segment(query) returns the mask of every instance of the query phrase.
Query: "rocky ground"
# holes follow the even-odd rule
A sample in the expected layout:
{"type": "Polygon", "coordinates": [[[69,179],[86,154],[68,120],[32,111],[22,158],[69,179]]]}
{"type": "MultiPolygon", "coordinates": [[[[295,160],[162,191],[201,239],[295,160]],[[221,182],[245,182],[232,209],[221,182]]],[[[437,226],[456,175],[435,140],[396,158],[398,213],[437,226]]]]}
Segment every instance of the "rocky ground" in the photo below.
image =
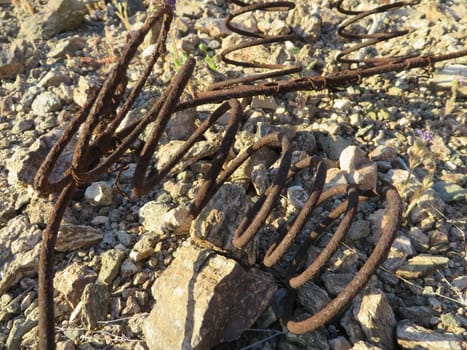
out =
{"type": "MultiPolygon", "coordinates": [[[[343,157],[347,154],[365,159],[375,170],[368,181],[395,184],[408,210],[388,258],[363,292],[336,318],[313,333],[300,336],[289,333],[279,319],[286,289],[277,279],[281,267],[270,270],[255,262],[256,272],[246,273],[234,260],[215,255],[227,278],[228,292],[239,298],[242,291],[254,296],[235,308],[248,315],[248,323],[232,327],[240,339],[219,345],[215,349],[467,349],[467,248],[465,238],[467,180],[466,57],[437,64],[430,70],[420,69],[368,78],[359,85],[335,91],[311,91],[254,99],[248,104],[235,147],[237,152],[272,130],[291,129],[296,130],[294,160],[313,154],[336,161],[327,176],[331,184],[350,181],[343,157]],[[410,173],[410,185],[404,184],[410,173]]],[[[128,24],[115,3],[52,0],[48,3],[24,0],[0,0],[0,318],[0,344],[9,349],[35,349],[37,336],[37,265],[41,234],[57,196],[38,194],[30,185],[41,161],[61,130],[85,102],[90,92],[102,82],[129,38],[129,31],[143,24],[147,6],[157,6],[133,1],[128,4],[128,24]]],[[[173,275],[184,271],[183,262],[200,256],[187,234],[206,236],[212,233],[213,218],[205,213],[189,230],[176,214],[192,199],[224,126],[220,124],[205,137],[177,172],[167,177],[164,182],[142,198],[126,198],[113,186],[118,172],[115,168],[99,181],[82,188],[66,212],[56,250],[56,319],[57,345],[63,349],[156,349],[153,339],[165,338],[174,325],[146,321],[156,298],[159,316],[176,312],[173,275]],[[168,333],[156,333],[166,325],[168,333]]],[[[176,2],[176,15],[167,44],[167,53],[158,64],[127,120],[141,117],[189,54],[199,60],[186,96],[195,95],[212,82],[252,73],[247,69],[229,66],[218,60],[221,50],[240,40],[223,26],[222,20],[236,6],[224,0],[176,2]]],[[[343,17],[325,1],[310,4],[298,1],[295,13],[261,12],[244,16],[241,25],[277,34],[294,29],[306,37],[307,41],[258,48],[240,53],[241,59],[290,64],[299,63],[308,68],[303,74],[327,74],[346,68],[335,62],[335,55],[348,44],[335,33],[343,17]]],[[[414,52],[439,54],[465,49],[467,11],[462,0],[439,2],[423,0],[417,6],[399,10],[379,24],[383,29],[405,27],[413,30],[406,36],[377,46],[377,53],[386,57],[414,52]]],[[[378,229],[378,204],[364,205],[345,241],[319,278],[299,289],[296,314],[313,314],[338,293],[368,256],[374,243],[372,232],[378,229]]],[[[264,191],[272,161],[266,168],[262,162],[255,163],[254,172],[242,169],[210,204],[222,219],[213,223],[232,231],[251,199],[264,191]]],[[[213,106],[206,106],[179,114],[164,135],[156,161],[162,163],[172,148],[185,139],[213,106]]],[[[264,230],[276,235],[279,226],[291,220],[310,186],[305,173],[291,183],[264,230]]],[[[129,194],[134,155],[129,151],[118,165],[129,165],[119,178],[120,188],[129,194]]],[[[139,77],[146,54],[141,50],[128,70],[130,85],[139,77]]],[[[199,293],[218,285],[208,280],[199,293]]],[[[277,156],[277,150],[270,149],[263,157],[277,156]]],[[[56,173],[65,170],[65,163],[57,165],[56,173]]],[[[369,28],[371,19],[360,25],[369,28]]],[[[207,277],[224,275],[218,271],[207,277]]]]}

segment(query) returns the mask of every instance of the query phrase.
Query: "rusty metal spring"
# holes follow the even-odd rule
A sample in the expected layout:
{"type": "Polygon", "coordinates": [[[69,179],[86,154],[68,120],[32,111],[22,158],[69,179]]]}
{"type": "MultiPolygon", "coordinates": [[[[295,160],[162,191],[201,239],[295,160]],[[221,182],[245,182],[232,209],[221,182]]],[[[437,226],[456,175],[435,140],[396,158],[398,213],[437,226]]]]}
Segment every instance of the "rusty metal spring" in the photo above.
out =
{"type": "Polygon", "coordinates": [[[358,40],[362,42],[353,45],[348,48],[343,50],[336,56],[336,60],[341,63],[354,64],[362,64],[368,66],[374,66],[387,63],[400,61],[402,59],[415,56],[415,55],[384,57],[363,58],[364,52],[361,56],[353,55],[355,57],[349,58],[344,57],[363,49],[376,45],[378,43],[399,37],[408,34],[410,30],[397,30],[389,32],[378,30],[378,21],[376,14],[384,16],[392,10],[401,8],[407,6],[417,5],[421,0],[403,1],[393,2],[367,10],[357,11],[349,9],[344,9],[343,4],[344,0],[338,0],[335,5],[338,11],[343,14],[352,16],[340,24],[338,28],[337,33],[344,38],[352,40],[358,40]],[[360,22],[368,16],[373,16],[373,24],[367,33],[363,33],[356,28],[360,22]]]}
{"type": "Polygon", "coordinates": [[[229,15],[225,20],[225,26],[233,32],[243,36],[244,40],[239,44],[233,45],[221,52],[220,57],[224,63],[247,68],[256,68],[270,70],[259,74],[254,74],[239,78],[212,84],[208,90],[215,90],[239,84],[245,84],[254,82],[260,80],[277,77],[300,72],[303,69],[301,65],[272,64],[263,62],[245,61],[229,58],[228,55],[245,49],[277,43],[284,43],[287,41],[298,41],[302,39],[294,33],[281,35],[271,35],[257,31],[250,31],[243,29],[237,24],[234,23],[235,18],[245,14],[252,13],[256,11],[289,11],[295,8],[295,3],[288,1],[283,1],[265,2],[254,4],[247,4],[239,0],[229,1],[241,7],[229,15]]]}
{"type": "Polygon", "coordinates": [[[52,148],[36,174],[34,185],[37,190],[47,193],[61,192],[43,234],[39,268],[39,349],[55,349],[53,300],[54,250],[58,230],[66,208],[78,186],[95,181],[120,159],[147,127],[151,124],[150,134],[138,154],[132,185],[133,192],[137,195],[143,195],[160,183],[198,140],[220,117],[229,111],[230,115],[223,138],[214,155],[210,168],[189,209],[191,219],[195,219],[222,185],[242,163],[263,147],[269,146],[281,148],[280,164],[272,184],[247,213],[235,232],[233,246],[243,248],[262,228],[271,211],[277,204],[281,193],[290,178],[301,169],[313,167],[316,179],[306,204],[280,239],[268,249],[263,261],[265,266],[272,266],[278,262],[302,229],[315,208],[323,202],[337,195],[344,195],[349,198],[332,211],[319,227],[310,233],[290,265],[285,284],[296,289],[315,276],[333,254],[348,230],[355,215],[359,202],[369,196],[378,196],[387,202],[386,213],[387,223],[379,240],[370,256],[351,282],[339,295],[319,312],[306,320],[296,321],[289,319],[287,325],[290,331],[300,333],[311,331],[327,322],[345,306],[364,286],[379,265],[385,258],[401,220],[401,201],[396,191],[390,188],[372,193],[362,193],[354,186],[338,186],[323,192],[326,170],[324,163],[314,155],[291,166],[291,135],[286,131],[266,135],[227,163],[227,159],[240,125],[242,108],[235,98],[320,88],[358,82],[361,77],[427,65],[434,61],[467,55],[466,51],[440,56],[420,57],[395,64],[362,70],[342,72],[333,76],[292,80],[282,83],[234,87],[230,89],[200,93],[194,100],[181,101],[183,93],[192,75],[195,65],[194,58],[188,58],[186,62],[142,119],[118,132],[118,127],[141,91],[155,63],[163,52],[173,13],[169,4],[163,2],[158,11],[149,17],[141,29],[134,33],[119,61],[107,77],[102,87],[91,95],[83,108],[67,126],[59,139],[52,148]],[[182,145],[170,160],[154,173],[148,172],[149,164],[170,118],[174,112],[203,104],[209,102],[221,102],[219,106],[182,145]],[[142,75],[127,95],[127,84],[126,71],[139,46],[150,29],[159,23],[161,29],[155,48],[148,59],[142,75]],[[310,243],[342,215],[343,216],[331,240],[313,264],[303,269],[300,263],[310,243]],[[65,148],[81,129],[71,164],[63,176],[59,180],[51,181],[50,176],[55,165],[65,148]]]}

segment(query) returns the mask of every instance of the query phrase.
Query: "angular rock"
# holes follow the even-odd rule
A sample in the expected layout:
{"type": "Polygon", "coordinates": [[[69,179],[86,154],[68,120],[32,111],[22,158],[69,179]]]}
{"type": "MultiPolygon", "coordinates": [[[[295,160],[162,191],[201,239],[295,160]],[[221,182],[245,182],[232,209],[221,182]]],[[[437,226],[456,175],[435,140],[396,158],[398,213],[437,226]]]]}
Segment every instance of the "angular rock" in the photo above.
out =
{"type": "Polygon", "coordinates": [[[7,226],[3,227],[0,231],[0,295],[15,284],[25,276],[32,276],[36,274],[39,260],[40,243],[42,232],[35,226],[30,224],[26,216],[20,215],[8,221],[7,226]]]}
{"type": "Polygon", "coordinates": [[[429,237],[419,228],[414,226],[413,227],[412,226],[407,234],[407,235],[410,239],[412,243],[413,246],[417,252],[425,252],[429,249],[430,245],[430,241],[429,237]]]}
{"type": "Polygon", "coordinates": [[[23,73],[25,69],[26,64],[25,59],[26,61],[26,45],[25,41],[19,41],[11,44],[1,43],[0,46],[0,79],[15,79],[17,75],[23,73]]]}
{"type": "Polygon", "coordinates": [[[98,279],[99,282],[106,285],[111,284],[120,271],[121,265],[125,258],[125,254],[123,251],[116,249],[111,249],[104,252],[101,257],[101,268],[99,272],[98,279]]]}
{"type": "Polygon", "coordinates": [[[422,326],[427,327],[431,326],[431,320],[433,316],[433,311],[431,307],[427,306],[409,306],[405,307],[402,307],[398,310],[403,318],[413,321],[422,326]]]}
{"type": "MultiPolygon", "coordinates": [[[[19,181],[32,185],[36,173],[51,148],[57,141],[64,129],[55,129],[49,133],[40,137],[27,150],[21,149],[15,152],[15,153],[11,159],[7,160],[6,165],[8,172],[8,181],[10,184],[14,184],[19,181]]],[[[73,150],[76,142],[76,138],[73,138],[60,156],[56,163],[54,168],[51,173],[50,180],[52,182],[56,181],[62,177],[70,164],[73,154],[73,150]]]]}
{"type": "Polygon", "coordinates": [[[47,113],[57,111],[61,106],[61,100],[57,95],[49,91],[45,91],[36,96],[31,106],[31,110],[33,114],[39,116],[43,116],[47,113]]]}
{"type": "Polygon", "coordinates": [[[328,155],[329,159],[334,160],[338,160],[340,155],[345,148],[351,144],[351,142],[339,135],[332,134],[328,135],[318,134],[318,142],[324,151],[328,155]]]}
{"type": "Polygon", "coordinates": [[[366,220],[357,220],[353,222],[351,227],[349,231],[346,236],[346,239],[353,241],[356,241],[369,235],[371,231],[370,228],[370,223],[366,220]]]}
{"type": "Polygon", "coordinates": [[[245,259],[251,264],[256,260],[256,251],[254,245],[254,240],[241,250],[233,247],[232,242],[235,231],[251,205],[251,201],[245,192],[244,188],[238,185],[229,183],[225,183],[216,193],[193,222],[190,231],[190,235],[208,241],[216,246],[227,250],[233,253],[236,258],[245,259]]]}
{"type": "Polygon", "coordinates": [[[146,230],[152,232],[159,234],[163,234],[163,221],[162,217],[170,210],[170,206],[166,204],[155,201],[149,201],[142,206],[139,210],[140,221],[146,230]]]}
{"type": "Polygon", "coordinates": [[[358,185],[360,189],[365,190],[376,189],[377,173],[377,167],[376,163],[369,161],[365,156],[364,152],[357,147],[352,145],[345,148],[341,153],[339,157],[339,163],[341,170],[343,170],[349,183],[358,185]]]}
{"type": "Polygon", "coordinates": [[[449,333],[438,333],[429,329],[420,326],[407,320],[403,320],[397,324],[397,343],[404,349],[412,349],[441,350],[464,350],[467,346],[467,342],[463,341],[462,336],[449,333]]]}
{"type": "Polygon", "coordinates": [[[295,33],[301,37],[308,43],[312,43],[319,39],[321,32],[322,23],[318,8],[311,3],[307,1],[296,1],[296,7],[289,14],[287,18],[287,22],[293,29],[295,33]]]}
{"type": "Polygon", "coordinates": [[[397,158],[398,152],[396,148],[390,146],[378,145],[374,150],[369,153],[369,158],[373,161],[386,161],[391,162],[396,160],[397,158]]]}
{"type": "Polygon", "coordinates": [[[81,297],[82,307],[82,320],[88,329],[95,329],[99,323],[96,322],[106,319],[109,310],[110,300],[110,292],[107,286],[100,283],[91,283],[86,285],[83,292],[81,297]]]}
{"type": "Polygon", "coordinates": [[[125,279],[136,274],[136,273],[140,271],[140,266],[136,265],[133,261],[129,259],[125,259],[122,264],[121,267],[121,275],[123,279],[125,279]]]}
{"type": "Polygon", "coordinates": [[[219,343],[237,339],[244,330],[251,326],[256,319],[267,306],[277,287],[270,275],[256,270],[247,271],[236,262],[207,249],[202,249],[185,245],[178,250],[175,258],[171,264],[154,283],[152,290],[156,303],[148,318],[144,321],[143,330],[147,344],[150,350],[164,349],[194,349],[198,350],[209,349],[219,343]]]}
{"type": "Polygon", "coordinates": [[[38,324],[39,308],[38,310],[37,304],[33,304],[25,312],[26,318],[19,318],[14,321],[9,334],[6,344],[6,349],[17,350],[21,349],[21,341],[24,335],[32,329],[38,324]]]}
{"type": "Polygon", "coordinates": [[[354,302],[353,313],[355,319],[365,335],[367,340],[384,349],[390,350],[394,349],[394,329],[396,325],[396,320],[392,309],[385,295],[382,291],[375,289],[368,289],[363,295],[359,295],[354,302]]]}
{"type": "Polygon", "coordinates": [[[310,281],[308,281],[302,286],[298,290],[298,301],[309,313],[314,314],[318,312],[331,301],[326,291],[310,281]]]}
{"type": "Polygon", "coordinates": [[[91,205],[96,206],[101,206],[110,205],[112,202],[112,189],[110,185],[106,182],[102,181],[99,181],[92,184],[86,188],[85,193],[85,198],[87,202],[91,205]]]}
{"type": "Polygon", "coordinates": [[[83,2],[76,0],[51,0],[43,7],[41,11],[29,17],[24,18],[21,23],[20,31],[18,37],[23,38],[28,40],[41,39],[45,40],[59,33],[74,29],[80,25],[86,12],[85,6],[83,2]]]}
{"type": "Polygon", "coordinates": [[[96,272],[88,268],[84,265],[78,262],[74,262],[63,270],[56,273],[54,280],[54,285],[55,289],[64,295],[69,303],[74,307],[76,307],[81,297],[81,295],[86,285],[95,281],[97,277],[96,272]]]}
{"type": "Polygon", "coordinates": [[[409,238],[405,236],[399,236],[394,240],[388,255],[383,265],[387,269],[390,271],[394,271],[405,263],[407,259],[407,257],[415,255],[415,252],[412,246],[409,238]]]}
{"type": "Polygon", "coordinates": [[[442,269],[446,267],[449,261],[449,258],[441,256],[436,256],[424,254],[420,254],[408,260],[406,264],[405,264],[396,271],[396,275],[405,278],[409,279],[423,277],[431,274],[435,272],[439,269],[442,269]]]}
{"type": "Polygon", "coordinates": [[[157,236],[150,234],[144,234],[140,239],[133,247],[129,255],[130,259],[136,262],[141,261],[149,257],[154,253],[154,249],[158,240],[157,236]]]}
{"type": "Polygon", "coordinates": [[[335,296],[339,294],[348,284],[352,279],[354,275],[353,273],[337,273],[325,272],[321,275],[321,279],[325,286],[327,291],[330,295],[335,296]]]}
{"type": "Polygon", "coordinates": [[[55,250],[58,251],[63,252],[76,250],[85,247],[91,246],[101,241],[103,237],[103,234],[101,230],[88,226],[84,225],[62,224],[59,229],[55,250]]]}
{"type": "Polygon", "coordinates": [[[450,183],[442,181],[439,181],[434,184],[433,188],[444,202],[466,201],[467,195],[467,190],[459,185],[454,183],[450,183]]]}

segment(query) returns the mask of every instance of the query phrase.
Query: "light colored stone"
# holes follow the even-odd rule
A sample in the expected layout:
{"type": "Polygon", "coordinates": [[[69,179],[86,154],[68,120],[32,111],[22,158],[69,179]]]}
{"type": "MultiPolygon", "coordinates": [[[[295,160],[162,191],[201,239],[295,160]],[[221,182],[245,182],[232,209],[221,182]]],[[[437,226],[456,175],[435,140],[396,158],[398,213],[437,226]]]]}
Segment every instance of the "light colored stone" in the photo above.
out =
{"type": "Polygon", "coordinates": [[[384,293],[377,289],[368,288],[363,295],[359,295],[355,300],[353,305],[353,315],[366,337],[368,341],[384,349],[390,350],[394,349],[394,339],[393,334],[396,321],[393,311],[384,293]]]}
{"type": "Polygon", "coordinates": [[[74,262],[66,267],[65,269],[56,273],[54,280],[54,286],[56,290],[64,295],[69,303],[74,307],[76,307],[81,297],[81,295],[86,285],[95,281],[97,277],[97,273],[79,262],[74,262]]]}
{"type": "Polygon", "coordinates": [[[139,210],[140,221],[146,230],[158,234],[163,234],[163,229],[164,223],[163,216],[170,210],[170,206],[166,204],[155,201],[151,201],[144,204],[139,210]]]}
{"type": "Polygon", "coordinates": [[[42,7],[41,11],[31,16],[25,17],[21,22],[21,28],[18,37],[29,40],[40,39],[47,39],[61,32],[73,29],[80,25],[86,12],[84,4],[80,1],[74,0],[52,0],[42,7]]]}
{"type": "Polygon", "coordinates": [[[370,161],[365,157],[365,153],[356,146],[351,145],[345,148],[341,153],[339,159],[340,168],[343,170],[349,183],[358,185],[361,190],[368,190],[375,189],[377,180],[377,167],[376,163],[370,161]]]}
{"type": "Polygon", "coordinates": [[[464,350],[467,346],[467,342],[463,341],[462,337],[451,333],[438,333],[429,329],[420,326],[407,320],[403,320],[397,324],[397,343],[404,349],[412,349],[441,350],[464,350]]]}
{"type": "Polygon", "coordinates": [[[167,213],[163,214],[162,220],[164,225],[163,229],[181,235],[189,233],[192,222],[192,219],[187,208],[184,206],[180,206],[175,208],[168,211],[167,213]]]}
{"type": "Polygon", "coordinates": [[[8,221],[7,225],[0,230],[0,295],[20,281],[25,276],[32,276],[36,274],[38,266],[40,246],[40,242],[42,234],[40,230],[34,225],[30,225],[27,217],[23,215],[19,215],[8,221]]]}
{"type": "Polygon", "coordinates": [[[364,341],[356,341],[353,346],[350,350],[384,350],[379,347],[368,343],[364,341]]]}
{"type": "Polygon", "coordinates": [[[390,146],[378,145],[374,150],[369,153],[369,158],[373,161],[386,161],[391,162],[396,160],[397,158],[398,153],[396,148],[390,146]]]}
{"type": "Polygon", "coordinates": [[[156,303],[151,313],[144,323],[143,330],[147,344],[150,350],[167,349],[193,349],[200,350],[209,349],[219,343],[236,339],[250,326],[267,306],[277,286],[270,275],[256,270],[247,271],[233,260],[229,259],[210,250],[196,248],[192,246],[184,245],[176,253],[176,257],[168,268],[161,274],[152,287],[153,295],[156,303]]]}
{"type": "Polygon", "coordinates": [[[31,107],[32,113],[38,116],[43,116],[47,113],[57,111],[61,106],[61,101],[59,97],[55,94],[49,91],[45,91],[36,96],[33,102],[31,107]]]}
{"type": "Polygon", "coordinates": [[[101,257],[101,268],[99,272],[98,279],[99,282],[106,285],[111,284],[120,271],[121,265],[125,258],[125,254],[123,251],[116,249],[111,249],[104,252],[101,257]]]}
{"type": "Polygon", "coordinates": [[[96,206],[101,206],[110,205],[112,202],[112,188],[108,183],[103,181],[92,183],[92,184],[86,188],[85,193],[85,198],[87,202],[91,205],[96,206]]]}
{"type": "Polygon", "coordinates": [[[122,264],[121,267],[120,273],[122,278],[125,279],[134,275],[138,272],[139,272],[141,268],[131,260],[129,259],[125,259],[122,264]]]}
{"type": "Polygon", "coordinates": [[[409,238],[405,236],[396,237],[390,249],[388,256],[384,262],[383,266],[390,271],[394,271],[405,263],[408,257],[415,255],[415,252],[412,246],[409,238]]]}
{"type": "Polygon", "coordinates": [[[133,247],[129,255],[130,259],[136,262],[141,261],[149,257],[154,254],[154,249],[158,240],[156,235],[149,234],[144,234],[140,239],[133,247]]]}
{"type": "Polygon", "coordinates": [[[417,278],[429,275],[435,272],[439,269],[442,269],[446,267],[449,261],[449,258],[442,256],[436,256],[424,254],[420,254],[408,260],[407,263],[402,266],[396,271],[396,275],[401,277],[410,279],[417,278]]]}

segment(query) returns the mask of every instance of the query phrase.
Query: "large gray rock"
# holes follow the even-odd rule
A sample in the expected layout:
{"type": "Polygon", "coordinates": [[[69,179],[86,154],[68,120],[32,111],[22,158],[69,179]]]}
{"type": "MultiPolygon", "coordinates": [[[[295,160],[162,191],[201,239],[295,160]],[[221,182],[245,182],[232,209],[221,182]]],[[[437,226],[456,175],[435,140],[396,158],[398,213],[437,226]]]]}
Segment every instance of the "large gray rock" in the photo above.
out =
{"type": "Polygon", "coordinates": [[[269,274],[255,270],[247,271],[236,262],[208,249],[203,249],[192,246],[185,245],[178,250],[175,258],[171,264],[156,281],[151,289],[156,302],[152,311],[144,323],[143,330],[149,350],[168,349],[176,350],[203,349],[209,349],[219,343],[237,339],[247,328],[251,326],[260,314],[265,310],[277,287],[273,279],[269,274]]]}
{"type": "Polygon", "coordinates": [[[86,12],[84,2],[77,0],[50,0],[47,4],[41,11],[29,17],[23,19],[18,37],[30,40],[39,39],[47,39],[61,32],[71,30],[79,26],[83,19],[86,12]]]}

